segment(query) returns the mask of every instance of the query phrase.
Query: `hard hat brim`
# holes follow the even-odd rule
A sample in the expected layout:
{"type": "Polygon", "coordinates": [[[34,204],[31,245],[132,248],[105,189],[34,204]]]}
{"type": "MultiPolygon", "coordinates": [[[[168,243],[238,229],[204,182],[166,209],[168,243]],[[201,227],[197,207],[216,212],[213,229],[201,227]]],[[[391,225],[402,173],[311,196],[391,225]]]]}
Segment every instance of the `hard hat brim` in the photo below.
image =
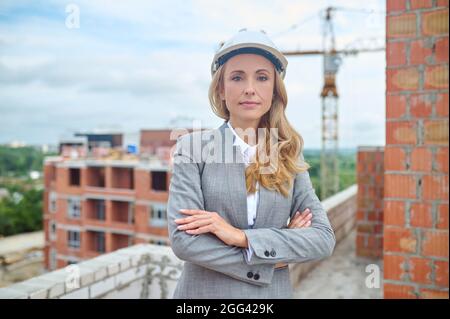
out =
{"type": "Polygon", "coordinates": [[[213,76],[217,70],[220,65],[224,64],[230,58],[238,54],[251,53],[262,55],[273,63],[276,69],[280,74],[283,80],[284,79],[288,62],[284,55],[279,51],[269,46],[259,43],[238,43],[240,44],[233,45],[217,53],[216,54],[211,65],[211,75],[213,76]],[[255,49],[257,50],[250,50],[255,49]]]}

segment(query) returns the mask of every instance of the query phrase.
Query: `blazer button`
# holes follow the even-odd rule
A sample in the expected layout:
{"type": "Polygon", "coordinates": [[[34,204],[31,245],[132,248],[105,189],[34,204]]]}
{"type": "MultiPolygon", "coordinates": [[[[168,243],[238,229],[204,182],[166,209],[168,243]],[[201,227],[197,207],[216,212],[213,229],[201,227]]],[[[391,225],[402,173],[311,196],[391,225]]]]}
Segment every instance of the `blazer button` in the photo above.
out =
{"type": "Polygon", "coordinates": [[[255,274],[253,278],[256,280],[257,280],[261,277],[260,276],[259,274],[255,274]]]}
{"type": "Polygon", "coordinates": [[[270,255],[269,251],[266,250],[264,253],[266,257],[269,257],[270,255]]]}
{"type": "Polygon", "coordinates": [[[274,257],[276,256],[276,251],[274,250],[272,250],[270,254],[273,258],[274,257]]]}
{"type": "Polygon", "coordinates": [[[253,273],[252,272],[248,272],[247,275],[248,278],[253,278],[253,273]]]}

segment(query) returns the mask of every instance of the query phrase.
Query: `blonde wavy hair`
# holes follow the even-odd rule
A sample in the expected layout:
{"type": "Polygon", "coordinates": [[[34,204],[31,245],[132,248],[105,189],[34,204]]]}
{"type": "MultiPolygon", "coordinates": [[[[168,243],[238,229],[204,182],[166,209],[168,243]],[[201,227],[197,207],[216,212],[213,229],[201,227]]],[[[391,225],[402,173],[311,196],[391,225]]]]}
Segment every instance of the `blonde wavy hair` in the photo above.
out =
{"type": "MultiPolygon", "coordinates": [[[[270,109],[261,118],[259,124],[259,128],[264,128],[267,133],[272,128],[278,128],[278,140],[275,145],[271,145],[270,134],[264,134],[264,138],[258,138],[258,144],[255,158],[246,169],[245,173],[247,193],[254,193],[256,190],[256,182],[268,189],[275,190],[287,198],[296,175],[309,169],[310,165],[300,158],[303,148],[304,142],[301,136],[292,126],[286,118],[285,111],[288,101],[286,89],[283,80],[278,72],[274,72],[275,76],[273,100],[270,109]],[[275,167],[273,161],[269,161],[273,173],[269,174],[261,174],[261,168],[265,167],[264,162],[260,160],[259,152],[268,158],[271,147],[276,147],[278,151],[278,160],[275,167]]],[[[228,121],[231,117],[225,101],[220,98],[220,91],[223,89],[225,64],[218,68],[213,77],[209,89],[209,99],[213,112],[219,117],[228,121]]]]}

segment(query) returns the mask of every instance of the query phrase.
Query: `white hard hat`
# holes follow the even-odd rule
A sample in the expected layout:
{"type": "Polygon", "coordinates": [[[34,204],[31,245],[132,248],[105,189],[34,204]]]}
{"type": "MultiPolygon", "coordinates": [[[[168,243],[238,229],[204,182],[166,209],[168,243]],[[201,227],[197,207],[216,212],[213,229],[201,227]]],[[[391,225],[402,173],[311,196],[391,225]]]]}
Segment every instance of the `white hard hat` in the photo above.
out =
{"type": "Polygon", "coordinates": [[[271,61],[283,79],[284,79],[288,62],[284,55],[279,50],[266,34],[263,30],[255,30],[241,29],[237,34],[223,44],[218,50],[214,56],[211,67],[211,75],[213,76],[219,67],[232,57],[238,54],[251,53],[261,55],[271,61]]]}

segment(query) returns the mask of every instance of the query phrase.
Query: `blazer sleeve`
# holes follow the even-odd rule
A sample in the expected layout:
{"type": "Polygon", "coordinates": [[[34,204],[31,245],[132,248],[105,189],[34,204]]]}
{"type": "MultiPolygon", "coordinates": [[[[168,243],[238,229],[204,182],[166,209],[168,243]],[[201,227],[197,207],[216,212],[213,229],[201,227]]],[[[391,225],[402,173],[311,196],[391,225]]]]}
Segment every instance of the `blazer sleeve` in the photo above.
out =
{"type": "Polygon", "coordinates": [[[332,255],[336,242],[335,235],[325,211],[313,188],[308,171],[297,174],[294,183],[293,196],[290,214],[291,219],[297,211],[301,212],[307,208],[311,210],[312,215],[311,226],[307,228],[288,229],[268,228],[251,229],[243,230],[247,237],[249,246],[253,248],[253,255],[251,259],[245,261],[250,265],[283,263],[300,263],[324,258],[332,255]]]}
{"type": "Polygon", "coordinates": [[[242,248],[227,245],[214,235],[209,233],[197,235],[192,235],[178,229],[174,219],[187,217],[178,211],[182,209],[197,209],[204,210],[204,200],[201,185],[200,168],[199,161],[195,161],[193,152],[191,152],[189,139],[193,134],[186,134],[178,139],[173,159],[173,167],[171,180],[169,188],[168,211],[168,228],[171,247],[174,253],[178,258],[224,274],[236,279],[259,286],[266,286],[270,284],[274,273],[274,265],[249,265],[245,262],[242,248]]]}

